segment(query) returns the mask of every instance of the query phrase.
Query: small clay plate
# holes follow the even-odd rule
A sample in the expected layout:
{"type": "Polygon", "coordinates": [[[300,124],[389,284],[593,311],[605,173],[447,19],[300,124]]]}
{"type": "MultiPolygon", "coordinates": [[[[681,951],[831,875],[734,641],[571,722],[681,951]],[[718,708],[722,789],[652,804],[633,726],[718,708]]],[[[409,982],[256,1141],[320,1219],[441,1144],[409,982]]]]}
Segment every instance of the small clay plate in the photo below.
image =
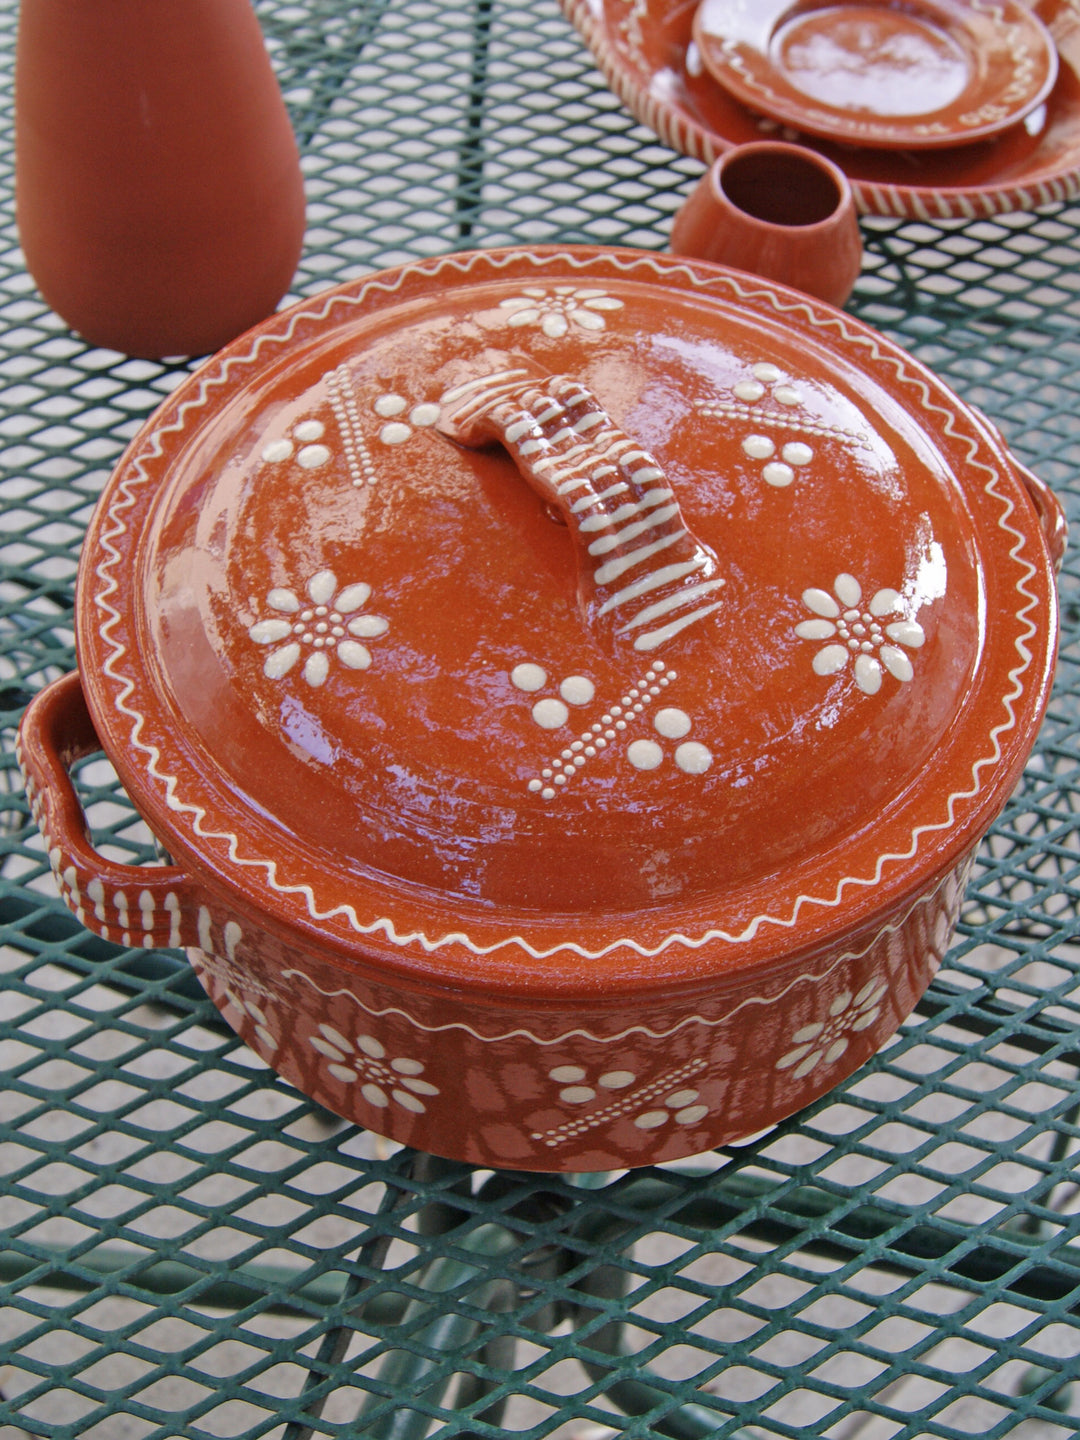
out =
{"type": "Polygon", "coordinates": [[[1045,25],[1018,0],[866,0],[850,4],[825,4],[795,0],[758,0],[750,7],[738,0],[703,0],[694,18],[694,34],[705,68],[733,97],[756,112],[791,125],[808,134],[857,146],[909,149],[949,147],[986,139],[1020,122],[1047,97],[1057,77],[1057,51],[1045,25]]]}

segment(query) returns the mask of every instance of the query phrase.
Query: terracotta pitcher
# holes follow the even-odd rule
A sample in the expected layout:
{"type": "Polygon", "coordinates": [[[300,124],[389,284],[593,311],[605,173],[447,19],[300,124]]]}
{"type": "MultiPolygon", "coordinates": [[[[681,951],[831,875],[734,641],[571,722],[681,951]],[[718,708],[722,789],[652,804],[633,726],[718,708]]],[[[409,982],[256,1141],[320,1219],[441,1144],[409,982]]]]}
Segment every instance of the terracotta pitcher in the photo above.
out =
{"type": "Polygon", "coordinates": [[[28,267],[49,305],[90,343],[145,357],[198,355],[218,348],[272,312],[292,281],[304,234],[304,195],[297,148],[251,0],[22,0],[15,76],[17,225],[28,267]]]}

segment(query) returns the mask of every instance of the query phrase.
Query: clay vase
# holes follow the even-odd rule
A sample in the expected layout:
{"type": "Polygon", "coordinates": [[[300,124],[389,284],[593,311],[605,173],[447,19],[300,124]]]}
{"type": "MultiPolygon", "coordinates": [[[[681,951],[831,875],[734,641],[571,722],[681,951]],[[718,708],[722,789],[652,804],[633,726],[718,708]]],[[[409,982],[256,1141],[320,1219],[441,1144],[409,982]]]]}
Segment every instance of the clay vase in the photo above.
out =
{"type": "Polygon", "coordinates": [[[671,253],[717,262],[783,283],[840,307],[850,295],[861,269],[862,243],[849,182],[841,170],[826,158],[800,146],[764,140],[734,147],[716,160],[674,218],[670,244],[671,253]]]}
{"type": "Polygon", "coordinates": [[[17,226],[27,265],[47,303],[90,343],[143,357],[200,355],[217,349],[272,312],[289,287],[300,253],[304,228],[304,194],[297,147],[250,0],[25,0],[20,13],[15,74],[17,226]]]}

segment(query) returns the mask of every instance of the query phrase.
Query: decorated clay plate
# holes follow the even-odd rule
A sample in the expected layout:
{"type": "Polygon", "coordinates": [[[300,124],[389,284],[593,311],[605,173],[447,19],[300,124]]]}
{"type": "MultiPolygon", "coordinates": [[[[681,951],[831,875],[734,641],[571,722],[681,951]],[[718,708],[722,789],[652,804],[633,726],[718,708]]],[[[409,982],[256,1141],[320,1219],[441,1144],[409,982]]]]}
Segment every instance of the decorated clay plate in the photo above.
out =
{"type": "Polygon", "coordinates": [[[857,146],[911,149],[952,146],[990,137],[1019,122],[1048,96],[1057,75],[1058,58],[1052,39],[1038,18],[1019,0],[878,0],[838,4],[816,0],[703,0],[694,17],[693,34],[702,62],[717,81],[753,111],[787,123],[802,132],[857,146]]]}
{"type": "MultiPolygon", "coordinates": [[[[1059,58],[1057,78],[1047,98],[1018,123],[994,138],[944,149],[897,150],[860,148],[808,136],[803,141],[831,158],[848,174],[861,213],[928,218],[962,218],[1028,209],[1073,197],[1080,192],[1080,23],[1076,0],[1040,0],[1029,7],[1052,35],[1059,58]]],[[[756,116],[718,84],[708,70],[691,32],[698,0],[561,0],[564,11],[582,34],[610,86],[638,119],[675,149],[708,163],[733,145],[776,134],[780,121],[756,116]]]]}
{"type": "Polygon", "coordinates": [[[826,1089],[872,1052],[909,1011],[944,953],[974,847],[1016,782],[1043,713],[1054,658],[1057,509],[983,421],[899,349],[834,309],[734,272],[635,251],[533,250],[446,256],[363,279],[272,318],[212,360],[171,396],[132,445],[104,492],[83,548],[77,607],[80,672],[46,693],[23,725],[23,761],[63,892],[88,925],[123,943],[183,945],[222,1011],[266,1060],[328,1107],[415,1146],[488,1164],[587,1169],[673,1158],[754,1131],[826,1089]],[[173,864],[156,870],[111,865],[87,847],[63,769],[72,757],[101,743],[173,864]]]}

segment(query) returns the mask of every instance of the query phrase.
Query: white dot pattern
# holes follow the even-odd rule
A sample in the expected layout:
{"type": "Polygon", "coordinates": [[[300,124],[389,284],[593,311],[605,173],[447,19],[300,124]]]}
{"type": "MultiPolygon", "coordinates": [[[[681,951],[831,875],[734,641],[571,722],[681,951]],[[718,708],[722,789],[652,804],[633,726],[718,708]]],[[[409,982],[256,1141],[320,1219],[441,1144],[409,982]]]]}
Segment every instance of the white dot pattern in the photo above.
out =
{"type": "Polygon", "coordinates": [[[813,457],[813,451],[810,446],[802,442],[788,442],[783,446],[782,453],[783,460],[792,466],[800,466],[808,464],[813,457]]]}
{"type": "MultiPolygon", "coordinates": [[[[559,755],[549,760],[539,776],[528,781],[529,790],[550,801],[566,787],[572,777],[583,770],[634,722],[643,716],[648,707],[677,676],[677,672],[658,661],[621,696],[619,704],[611,706],[559,755]]],[[[595,686],[585,676],[572,676],[561,682],[560,691],[573,705],[582,706],[595,699],[595,686]]],[[[543,718],[564,714],[561,724],[569,718],[569,710],[563,700],[547,697],[532,707],[533,718],[544,728],[559,728],[555,725],[544,726],[543,718]]],[[[518,666],[511,675],[526,667],[518,666]]],[[[651,741],[642,741],[646,745],[656,745],[651,741]]]]}
{"type": "Polygon", "coordinates": [[[775,443],[770,437],[757,435],[752,435],[745,438],[742,443],[742,448],[749,457],[756,459],[768,459],[775,453],[775,443]]]}
{"type": "Polygon", "coordinates": [[[260,453],[262,460],[267,463],[280,464],[295,456],[300,466],[307,469],[318,468],[330,460],[332,452],[327,445],[311,443],[321,440],[325,432],[324,423],[314,418],[297,422],[292,428],[291,437],[281,437],[264,445],[260,453]],[[294,441],[299,442],[301,447],[298,452],[294,441]]]}
{"type": "Polygon", "coordinates": [[[747,403],[753,403],[762,397],[765,393],[765,387],[758,380],[738,382],[733,388],[733,392],[738,399],[747,403]]]}
{"type": "Polygon", "coordinates": [[[647,771],[658,768],[663,760],[663,751],[661,746],[652,740],[638,740],[631,743],[627,749],[627,759],[636,770],[647,771]]]}
{"type": "Polygon", "coordinates": [[[511,682],[518,689],[527,693],[533,693],[541,689],[547,681],[547,674],[538,664],[524,663],[515,667],[511,673],[511,682]]]}
{"type": "Polygon", "coordinates": [[[785,488],[793,483],[795,476],[795,472],[791,466],[782,462],[771,462],[763,468],[763,477],[768,484],[775,488],[785,488]]]}
{"type": "Polygon", "coordinates": [[[778,428],[798,428],[800,432],[820,437],[840,439],[857,448],[868,450],[873,449],[871,439],[866,433],[829,425],[787,412],[734,401],[711,400],[694,402],[697,412],[707,418],[724,418],[735,417],[760,424],[765,423],[778,428]]]}
{"type": "MultiPolygon", "coordinates": [[[[531,1138],[544,1144],[548,1148],[554,1148],[568,1140],[577,1138],[591,1130],[621,1118],[657,1100],[662,1102],[664,1109],[642,1110],[632,1123],[638,1128],[649,1128],[641,1125],[642,1115],[659,1115],[658,1126],[673,1117],[679,1123],[693,1123],[709,1111],[707,1106],[692,1106],[687,1103],[690,1097],[697,1101],[698,1091],[682,1088],[683,1083],[706,1068],[706,1061],[697,1057],[678,1068],[600,1108],[545,1131],[531,1131],[531,1138]],[[682,1113],[686,1114],[692,1109],[701,1111],[688,1120],[681,1120],[671,1107],[673,1099],[681,1102],[682,1113]]],[[[631,1072],[613,1072],[623,1085],[631,1085],[635,1077],[631,1072]]],[[[560,1074],[570,1070],[577,1071],[579,1067],[560,1067],[560,1074]]],[[[608,1076],[595,1082],[600,1086],[608,1076]]],[[[587,1103],[582,1100],[568,1103],[587,1103]]]]}
{"type": "Polygon", "coordinates": [[[310,444],[303,447],[299,452],[297,456],[298,463],[305,469],[319,468],[327,463],[332,455],[327,446],[320,444],[310,444]]]}
{"type": "Polygon", "coordinates": [[[424,1067],[423,1062],[407,1057],[398,1057],[387,1062],[385,1046],[371,1034],[359,1034],[352,1042],[328,1024],[321,1024],[318,1034],[309,1036],[309,1043],[314,1050],[332,1062],[326,1067],[328,1073],[342,1084],[359,1084],[359,1092],[368,1103],[377,1108],[386,1108],[393,1102],[413,1114],[424,1114],[427,1108],[422,1097],[433,1097],[440,1093],[438,1087],[421,1078],[424,1067]]]}
{"type": "Polygon", "coordinates": [[[675,764],[685,773],[695,775],[704,774],[711,766],[713,757],[711,752],[705,745],[695,741],[689,741],[678,746],[675,752],[675,764]]]}
{"type": "Polygon", "coordinates": [[[595,694],[595,688],[592,682],[585,677],[576,675],[565,678],[560,686],[560,694],[567,703],[576,706],[584,706],[591,702],[595,694]]]}
{"type": "Polygon", "coordinates": [[[532,715],[535,722],[542,728],[546,730],[551,730],[559,728],[564,725],[569,717],[568,709],[562,701],[549,697],[540,700],[533,706],[532,715]]]}
{"type": "Polygon", "coordinates": [[[422,402],[409,408],[407,400],[397,392],[389,392],[377,398],[372,406],[377,416],[388,421],[379,431],[379,438],[386,445],[399,445],[408,440],[416,429],[427,429],[437,424],[441,414],[441,405],[430,402],[422,402]]]}
{"type": "Polygon", "coordinates": [[[376,482],[377,476],[365,442],[354,390],[346,369],[342,364],[326,376],[328,392],[342,442],[346,464],[354,486],[358,487],[376,482]]]}
{"type": "MultiPolygon", "coordinates": [[[[841,436],[867,446],[867,438],[845,430],[796,419],[789,414],[762,409],[758,404],[771,386],[771,400],[789,412],[803,402],[800,392],[791,384],[781,383],[781,370],[770,362],[759,362],[752,366],[753,379],[739,381],[731,388],[735,403],[720,401],[698,403],[696,408],[705,416],[741,416],[788,427],[796,424],[808,433],[841,436]]],[[[743,451],[752,459],[766,461],[762,474],[767,484],[779,490],[790,486],[796,478],[795,468],[809,464],[813,457],[813,449],[803,441],[789,441],[783,444],[780,459],[774,459],[777,446],[772,437],[755,432],[744,437],[741,443],[743,451]]]]}
{"type": "Polygon", "coordinates": [[[658,733],[666,738],[673,739],[681,738],[687,734],[691,727],[691,721],[689,715],[680,709],[672,708],[664,708],[658,712],[654,719],[654,726],[658,733]]]}

